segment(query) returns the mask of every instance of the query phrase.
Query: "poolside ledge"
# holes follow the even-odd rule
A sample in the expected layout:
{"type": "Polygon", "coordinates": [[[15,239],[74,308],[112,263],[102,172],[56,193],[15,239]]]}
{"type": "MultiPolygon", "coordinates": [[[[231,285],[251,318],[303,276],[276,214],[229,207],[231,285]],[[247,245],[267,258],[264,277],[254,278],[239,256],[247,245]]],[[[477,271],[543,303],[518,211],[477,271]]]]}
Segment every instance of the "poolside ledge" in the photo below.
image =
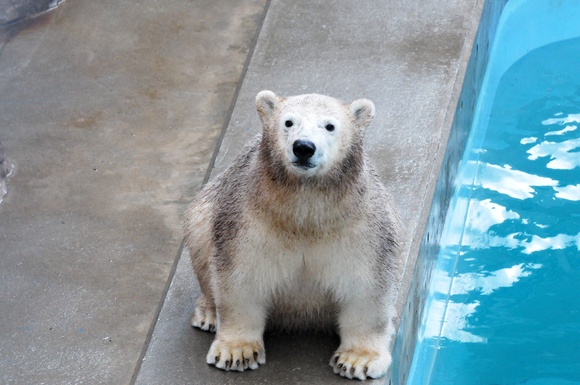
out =
{"type": "MultiPolygon", "coordinates": [[[[377,116],[366,134],[366,146],[380,176],[392,193],[406,227],[404,253],[406,260],[404,288],[399,297],[398,310],[402,313],[416,260],[426,227],[438,225],[427,221],[440,168],[451,166],[442,162],[484,4],[483,0],[455,1],[437,0],[426,2],[417,0],[352,2],[345,0],[326,2],[271,0],[255,48],[240,86],[231,115],[208,175],[213,177],[223,170],[241,150],[242,144],[259,132],[260,124],[254,108],[254,97],[260,90],[270,89],[281,95],[323,93],[348,101],[363,97],[375,101],[377,116]]],[[[336,338],[315,336],[267,338],[268,364],[258,370],[241,374],[221,372],[205,364],[205,354],[212,339],[211,335],[192,330],[189,321],[195,297],[199,294],[185,250],[179,260],[175,274],[136,380],[136,384],[256,384],[260,383],[279,384],[343,384],[344,380],[333,374],[327,363],[337,342],[336,338]]],[[[406,365],[398,357],[395,365],[406,365]]],[[[371,383],[385,383],[384,378],[371,383]]]]}

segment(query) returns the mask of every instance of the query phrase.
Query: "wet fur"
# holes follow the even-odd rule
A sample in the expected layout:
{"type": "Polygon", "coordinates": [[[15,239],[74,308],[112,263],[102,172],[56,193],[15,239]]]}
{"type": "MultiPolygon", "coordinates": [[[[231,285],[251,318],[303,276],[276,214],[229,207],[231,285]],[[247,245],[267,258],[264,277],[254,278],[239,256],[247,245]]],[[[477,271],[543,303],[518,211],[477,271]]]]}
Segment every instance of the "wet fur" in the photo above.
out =
{"type": "Polygon", "coordinates": [[[357,116],[356,102],[349,105],[321,95],[308,95],[294,103],[298,109],[345,112],[341,118],[349,136],[341,149],[341,155],[319,175],[304,177],[292,172],[284,161],[283,147],[280,143],[278,122],[288,100],[264,93],[258,94],[257,107],[264,125],[264,132],[249,144],[229,168],[203,189],[186,214],[186,241],[202,291],[192,322],[204,330],[217,330],[216,340],[208,356],[208,362],[224,369],[253,369],[266,360],[260,344],[264,327],[281,330],[337,330],[341,336],[341,346],[331,364],[337,373],[352,378],[376,377],[384,374],[386,364],[375,370],[372,363],[360,368],[348,354],[380,354],[384,362],[393,335],[392,321],[400,276],[398,221],[387,193],[363,153],[363,131],[373,116],[357,116]],[[232,355],[225,362],[222,354],[232,355]]]}

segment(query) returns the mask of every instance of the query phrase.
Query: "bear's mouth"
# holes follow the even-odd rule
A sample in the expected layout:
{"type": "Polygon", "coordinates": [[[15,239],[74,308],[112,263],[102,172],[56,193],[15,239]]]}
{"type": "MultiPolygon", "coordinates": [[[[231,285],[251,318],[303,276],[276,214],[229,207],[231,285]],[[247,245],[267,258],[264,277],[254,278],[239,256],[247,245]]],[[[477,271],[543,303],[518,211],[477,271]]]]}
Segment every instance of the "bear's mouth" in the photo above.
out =
{"type": "Polygon", "coordinates": [[[315,164],[312,163],[308,161],[298,161],[299,160],[292,162],[292,163],[295,167],[303,170],[307,170],[311,169],[315,167],[315,164]]]}

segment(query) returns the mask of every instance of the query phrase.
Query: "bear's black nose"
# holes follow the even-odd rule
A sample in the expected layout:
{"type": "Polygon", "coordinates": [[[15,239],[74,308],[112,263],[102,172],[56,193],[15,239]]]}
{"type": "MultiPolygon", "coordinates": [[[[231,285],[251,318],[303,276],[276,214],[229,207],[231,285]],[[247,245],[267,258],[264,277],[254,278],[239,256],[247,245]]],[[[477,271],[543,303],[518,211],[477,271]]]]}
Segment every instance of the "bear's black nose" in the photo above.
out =
{"type": "Polygon", "coordinates": [[[316,150],[316,146],[312,142],[303,140],[296,140],[293,144],[293,154],[297,157],[299,161],[306,161],[311,158],[314,154],[316,150]]]}

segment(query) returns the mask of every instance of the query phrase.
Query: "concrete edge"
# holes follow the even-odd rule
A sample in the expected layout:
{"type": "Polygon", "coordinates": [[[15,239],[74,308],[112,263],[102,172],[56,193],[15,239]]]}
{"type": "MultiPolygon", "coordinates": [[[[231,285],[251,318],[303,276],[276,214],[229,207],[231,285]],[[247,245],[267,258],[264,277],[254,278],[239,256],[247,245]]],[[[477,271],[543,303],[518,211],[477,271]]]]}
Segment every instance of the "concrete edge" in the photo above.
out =
{"type": "Polygon", "coordinates": [[[443,228],[442,224],[450,197],[449,194],[441,194],[446,186],[450,192],[448,176],[454,173],[448,169],[453,166],[445,162],[451,139],[453,126],[459,106],[461,96],[466,80],[468,68],[480,21],[485,0],[480,0],[476,5],[473,10],[468,33],[462,49],[456,77],[448,105],[443,118],[440,142],[434,157],[431,175],[422,203],[420,218],[414,231],[409,249],[408,263],[405,267],[404,282],[408,289],[401,317],[394,354],[398,362],[397,373],[393,373],[393,384],[401,385],[405,384],[411,364],[424,301],[417,299],[418,294],[424,292],[430,281],[429,268],[424,268],[426,255],[431,253],[425,251],[426,243],[436,248],[443,228]],[[440,186],[442,179],[446,179],[444,187],[440,186]],[[440,211],[434,216],[436,204],[440,211]],[[434,223],[433,219],[438,219],[440,223],[434,223]]]}
{"type": "Polygon", "coordinates": [[[397,300],[397,311],[400,317],[393,349],[393,364],[388,374],[388,383],[399,385],[406,383],[399,380],[399,373],[405,373],[404,381],[409,370],[412,357],[407,356],[410,344],[414,347],[418,324],[415,320],[409,320],[405,314],[414,310],[410,305],[410,301],[415,295],[415,291],[417,284],[417,266],[420,254],[428,229],[438,183],[444,167],[444,160],[465,81],[484,6],[485,0],[478,0],[471,12],[468,31],[466,35],[459,59],[455,75],[447,86],[445,94],[450,95],[447,106],[438,118],[440,137],[434,157],[429,179],[421,201],[420,215],[415,227],[411,232],[410,243],[406,250],[405,263],[402,280],[402,285],[397,300]],[[401,343],[405,344],[406,349],[400,348],[401,343]],[[406,343],[400,340],[407,339],[406,343]]]}
{"type": "MultiPolygon", "coordinates": [[[[470,21],[470,27],[465,40],[458,63],[457,71],[454,78],[449,82],[448,87],[449,101],[445,110],[438,119],[440,130],[440,140],[434,157],[429,180],[423,195],[420,216],[412,233],[411,241],[407,250],[403,275],[403,287],[410,287],[411,280],[425,232],[427,228],[438,180],[440,176],[443,163],[453,124],[467,72],[468,65],[471,55],[477,33],[484,4],[487,0],[478,0],[472,11],[470,21]]],[[[401,294],[407,292],[402,290],[397,301],[400,306],[402,297],[401,294]]]]}
{"type": "Polygon", "coordinates": [[[413,236],[409,250],[410,256],[416,256],[412,266],[407,264],[405,277],[409,290],[404,306],[395,346],[394,356],[397,360],[397,371],[393,377],[393,384],[404,385],[412,363],[417,335],[423,316],[424,308],[431,280],[431,274],[438,257],[438,247],[448,207],[454,191],[454,181],[470,130],[489,55],[490,42],[494,37],[499,16],[507,0],[496,1],[478,0],[472,14],[471,23],[462,52],[455,84],[445,116],[443,126],[442,139],[434,160],[434,166],[423,203],[420,221],[413,236]]]}

